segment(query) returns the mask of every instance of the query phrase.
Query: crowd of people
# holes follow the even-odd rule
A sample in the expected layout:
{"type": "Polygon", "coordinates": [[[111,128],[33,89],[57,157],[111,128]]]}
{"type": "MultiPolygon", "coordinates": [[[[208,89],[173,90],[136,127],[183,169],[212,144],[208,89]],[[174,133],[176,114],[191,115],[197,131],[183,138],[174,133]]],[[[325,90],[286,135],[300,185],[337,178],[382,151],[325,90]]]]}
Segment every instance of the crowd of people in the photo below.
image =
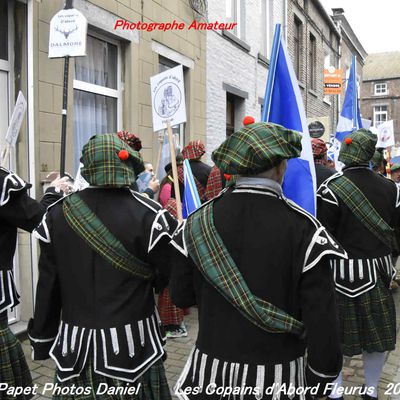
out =
{"type": "MultiPolygon", "coordinates": [[[[58,399],[132,399],[167,400],[171,398],[163,364],[167,355],[163,347],[167,339],[187,336],[184,318],[193,306],[197,306],[199,327],[196,341],[174,389],[179,399],[270,399],[343,398],[342,366],[344,358],[362,354],[366,382],[359,394],[366,400],[378,399],[377,389],[387,352],[394,350],[396,342],[396,316],[391,289],[396,273],[393,263],[398,251],[398,229],[400,225],[400,188],[386,177],[382,153],[375,150],[376,136],[366,129],[361,129],[346,137],[341,146],[339,160],[345,165],[340,173],[336,171],[323,140],[312,139],[317,185],[317,217],[311,215],[284,196],[282,186],[287,163],[301,154],[301,134],[276,124],[259,122],[246,117],[246,124],[230,136],[212,154],[213,168],[201,161],[205,153],[204,144],[199,140],[190,142],[176,158],[180,196],[184,193],[183,159],[188,159],[202,205],[179,224],[171,163],[165,167],[166,177],[159,183],[151,164],[142,160],[140,139],[127,131],[93,136],[82,150],[79,190],[71,191],[66,178],[57,178],[39,203],[28,196],[29,185],[11,171],[0,169],[0,207],[2,250],[0,269],[0,381],[12,386],[32,387],[32,379],[19,343],[8,327],[7,311],[19,303],[12,272],[18,227],[33,233],[40,241],[39,277],[33,318],[29,321],[28,330],[34,360],[54,359],[56,363],[55,381],[59,389],[52,397],[58,399]]],[[[17,398],[27,399],[32,396],[27,392],[17,398]]],[[[396,166],[392,165],[392,177],[395,181],[396,166]]]]}

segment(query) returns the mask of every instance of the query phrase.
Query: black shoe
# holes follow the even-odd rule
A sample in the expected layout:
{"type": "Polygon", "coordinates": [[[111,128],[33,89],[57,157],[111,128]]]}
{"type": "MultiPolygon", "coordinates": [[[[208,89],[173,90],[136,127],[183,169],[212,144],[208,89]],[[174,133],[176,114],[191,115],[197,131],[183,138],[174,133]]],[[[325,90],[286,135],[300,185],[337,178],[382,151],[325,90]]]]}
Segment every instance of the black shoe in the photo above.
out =
{"type": "Polygon", "coordinates": [[[344,400],[344,397],[343,396],[336,398],[332,398],[328,396],[328,400],[344,400]]]}

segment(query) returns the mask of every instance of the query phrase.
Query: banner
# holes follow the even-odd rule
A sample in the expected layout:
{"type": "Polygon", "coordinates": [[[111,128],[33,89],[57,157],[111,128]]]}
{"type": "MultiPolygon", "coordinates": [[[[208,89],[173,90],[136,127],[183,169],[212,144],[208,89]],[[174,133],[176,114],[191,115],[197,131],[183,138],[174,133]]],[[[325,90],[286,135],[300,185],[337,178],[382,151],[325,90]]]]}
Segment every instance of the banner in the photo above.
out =
{"type": "Polygon", "coordinates": [[[382,123],[376,128],[377,132],[378,140],[376,146],[378,148],[387,148],[393,146],[394,146],[395,142],[394,135],[394,131],[393,120],[389,120],[382,123]]]}

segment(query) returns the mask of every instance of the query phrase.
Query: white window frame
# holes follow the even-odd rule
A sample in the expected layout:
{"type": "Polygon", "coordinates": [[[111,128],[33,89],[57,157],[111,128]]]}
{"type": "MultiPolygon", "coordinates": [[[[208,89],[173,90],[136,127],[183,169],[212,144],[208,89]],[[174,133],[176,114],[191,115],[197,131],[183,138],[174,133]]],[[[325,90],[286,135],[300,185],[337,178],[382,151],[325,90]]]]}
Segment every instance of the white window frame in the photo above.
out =
{"type": "Polygon", "coordinates": [[[383,104],[381,105],[377,105],[373,107],[373,124],[376,128],[377,127],[382,123],[388,121],[388,106],[383,104]],[[377,118],[378,114],[380,116],[385,116],[385,118],[380,120],[378,123],[377,118]],[[379,110],[379,111],[376,109],[384,107],[387,109],[385,111],[379,110]]]}
{"type": "Polygon", "coordinates": [[[264,56],[268,58],[270,50],[270,0],[261,0],[261,25],[262,27],[261,32],[262,36],[261,41],[261,49],[260,53],[264,56]]]}
{"type": "Polygon", "coordinates": [[[117,47],[117,89],[108,88],[100,85],[93,84],[83,81],[75,79],[73,81],[73,89],[84,91],[117,99],[117,129],[118,131],[122,129],[123,119],[123,111],[122,96],[123,92],[122,73],[122,59],[121,46],[119,41],[110,38],[106,36],[89,30],[88,35],[92,36],[96,38],[114,45],[117,47]]]}
{"type": "Polygon", "coordinates": [[[388,93],[387,83],[375,83],[374,86],[374,95],[378,96],[387,95],[388,93]],[[384,89],[383,91],[379,91],[379,89],[384,89]]]}
{"type": "Polygon", "coordinates": [[[241,0],[225,0],[227,22],[236,22],[237,24],[233,30],[232,31],[233,34],[240,39],[242,39],[241,28],[242,30],[241,23],[241,0]],[[231,14],[234,13],[233,15],[231,14]]]}

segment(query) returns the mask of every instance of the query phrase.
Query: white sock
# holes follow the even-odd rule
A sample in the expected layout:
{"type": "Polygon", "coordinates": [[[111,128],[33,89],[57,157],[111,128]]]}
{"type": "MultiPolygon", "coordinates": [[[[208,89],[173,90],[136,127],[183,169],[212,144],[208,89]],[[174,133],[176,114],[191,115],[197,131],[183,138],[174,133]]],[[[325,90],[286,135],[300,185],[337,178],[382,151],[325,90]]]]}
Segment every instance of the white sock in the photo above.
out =
{"type": "Polygon", "coordinates": [[[342,387],[342,372],[341,370],[338,376],[333,383],[335,384],[331,393],[329,396],[329,398],[335,399],[339,398],[343,396],[343,391],[340,391],[342,387]]]}
{"type": "Polygon", "coordinates": [[[364,369],[365,381],[366,388],[370,390],[365,394],[367,394],[373,397],[378,397],[378,392],[377,390],[380,378],[385,362],[386,356],[386,352],[375,352],[371,353],[363,352],[362,356],[363,356],[364,369]],[[371,389],[374,391],[371,394],[371,389]]]}

